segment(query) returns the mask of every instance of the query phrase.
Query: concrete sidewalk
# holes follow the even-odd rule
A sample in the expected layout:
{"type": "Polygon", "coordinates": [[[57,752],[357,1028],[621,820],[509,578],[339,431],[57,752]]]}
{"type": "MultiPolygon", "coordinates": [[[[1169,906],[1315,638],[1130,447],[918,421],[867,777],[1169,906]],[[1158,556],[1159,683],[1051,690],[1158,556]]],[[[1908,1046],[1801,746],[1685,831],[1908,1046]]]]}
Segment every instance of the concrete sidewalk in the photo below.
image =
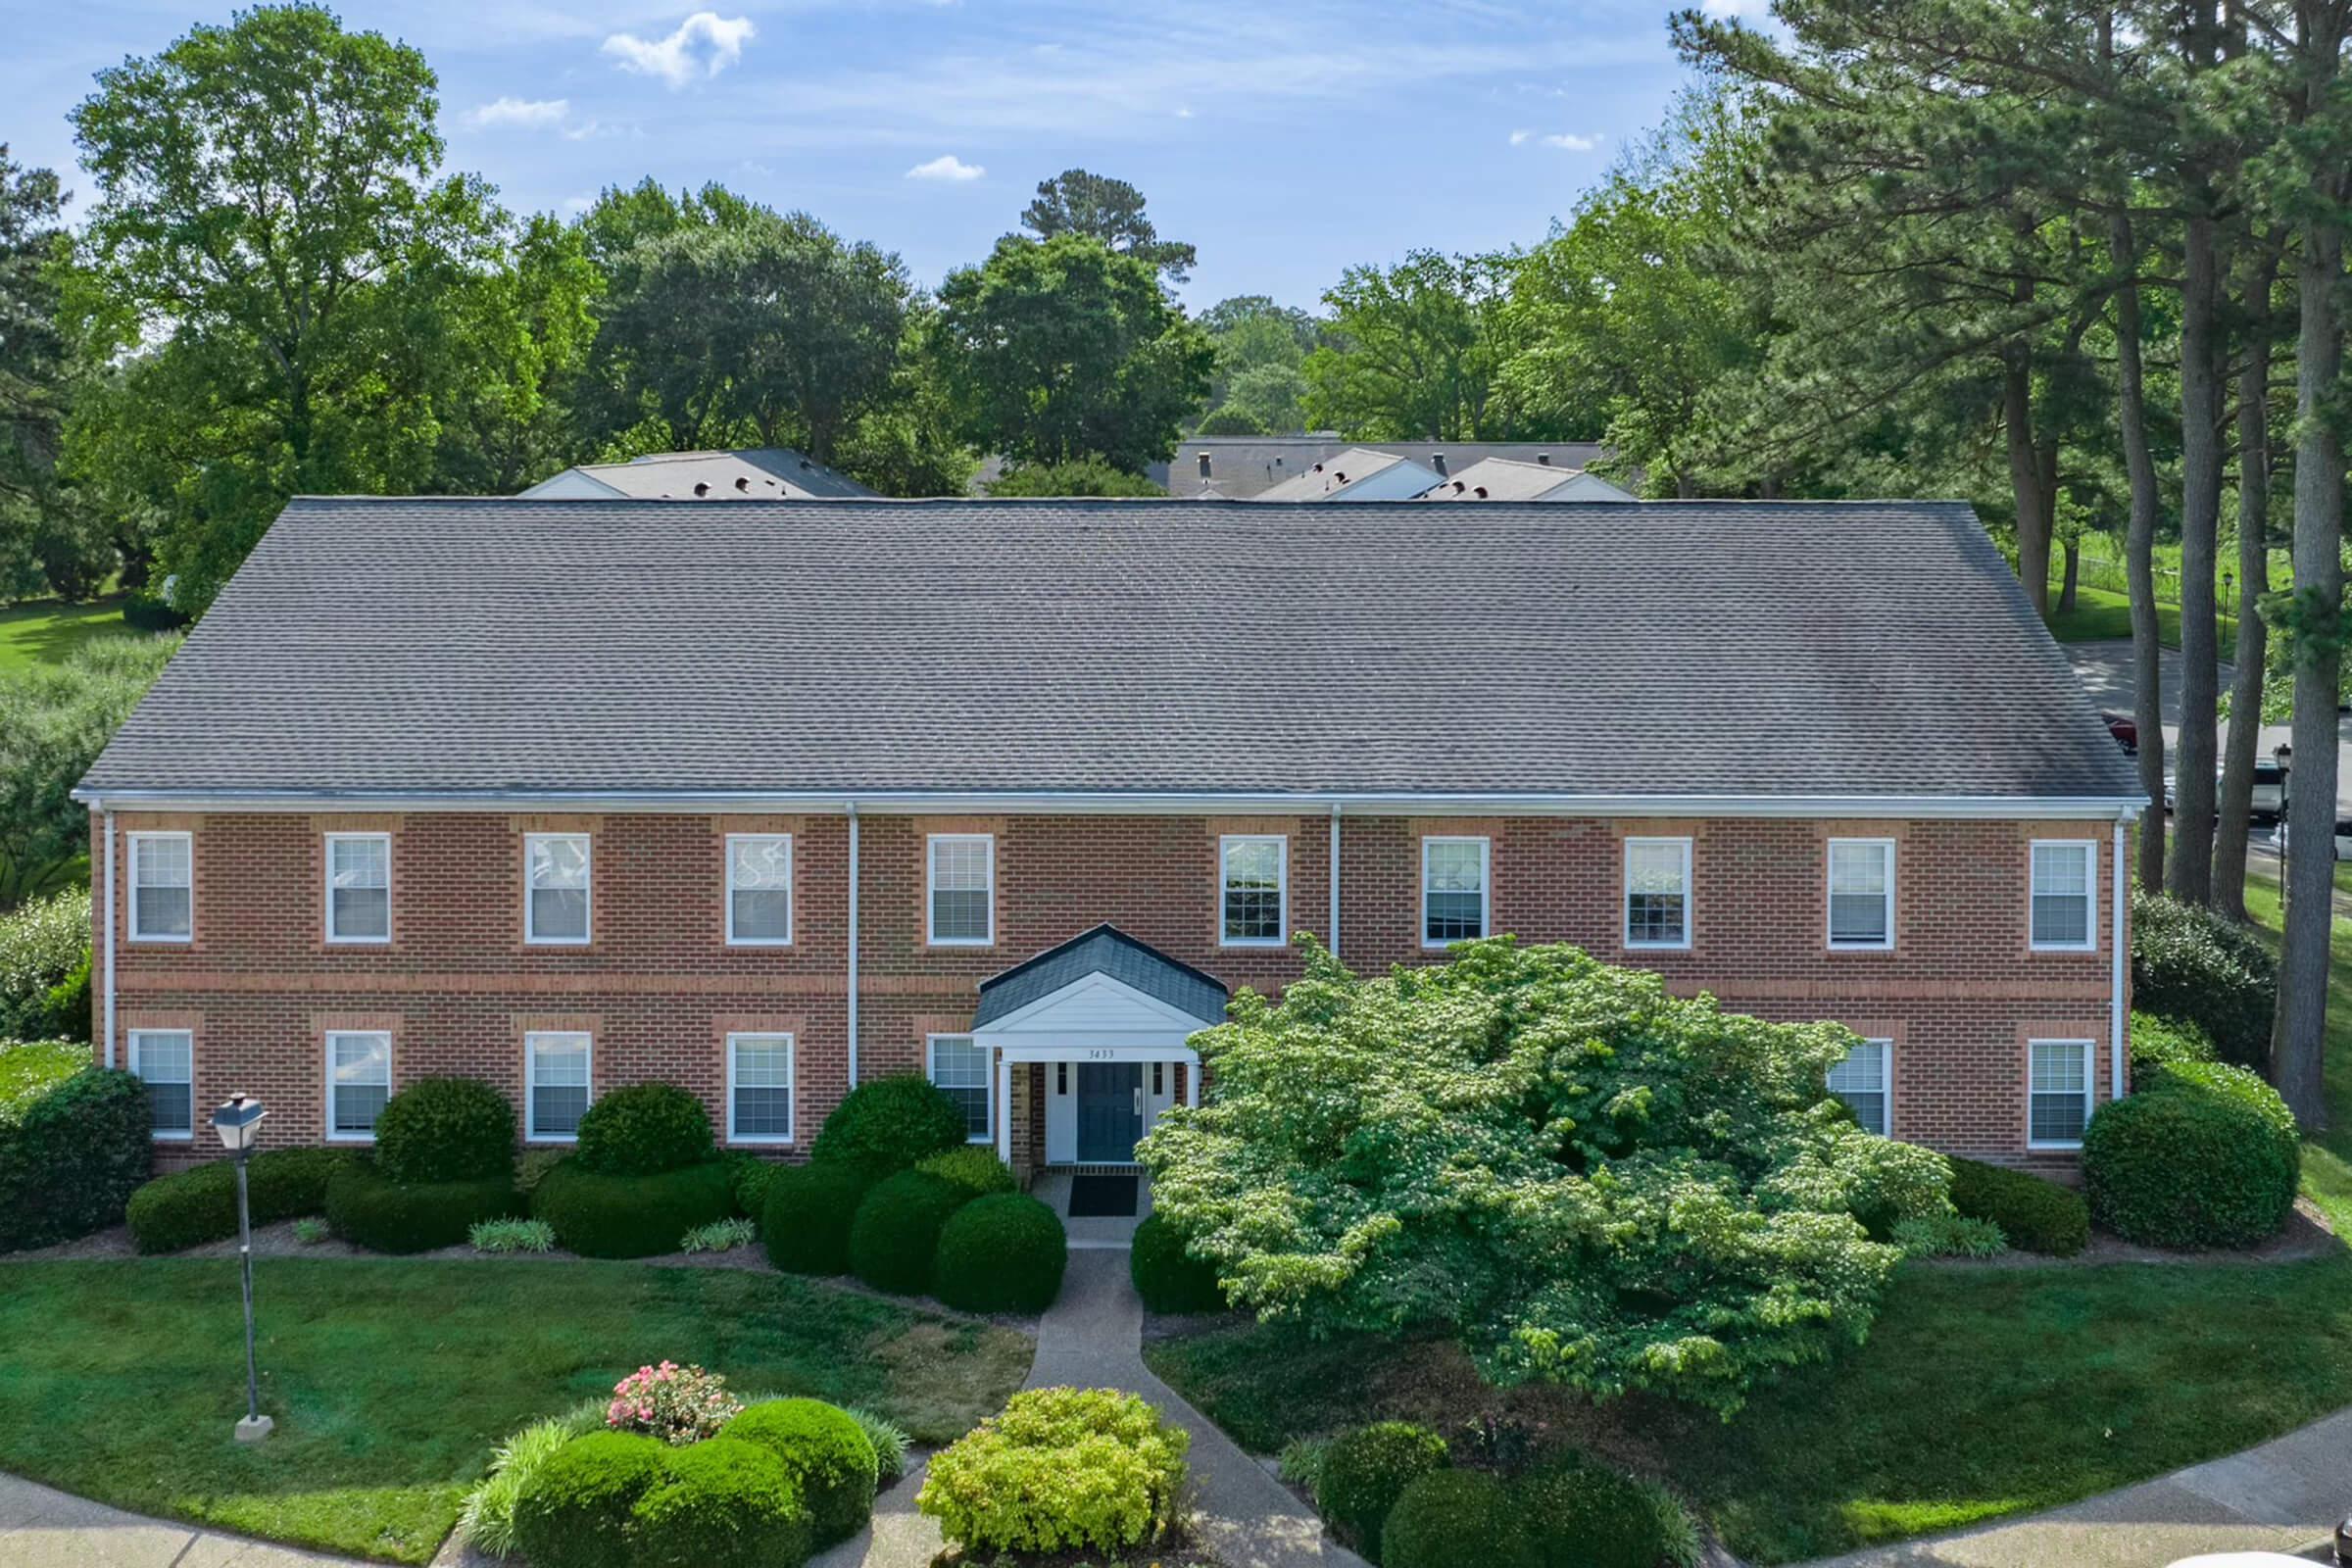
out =
{"type": "Polygon", "coordinates": [[[2070,1505],[1945,1536],[1857,1551],[1809,1566],[1817,1568],[2158,1568],[2185,1555],[2235,1550],[2264,1550],[2328,1560],[2326,1546],[2335,1523],[2352,1510],[2352,1410],[2346,1410],[2256,1447],[2070,1505]]]}
{"type": "Polygon", "coordinates": [[[348,1559],[137,1515],[0,1473],[0,1568],[315,1568],[351,1563],[348,1559]]]}

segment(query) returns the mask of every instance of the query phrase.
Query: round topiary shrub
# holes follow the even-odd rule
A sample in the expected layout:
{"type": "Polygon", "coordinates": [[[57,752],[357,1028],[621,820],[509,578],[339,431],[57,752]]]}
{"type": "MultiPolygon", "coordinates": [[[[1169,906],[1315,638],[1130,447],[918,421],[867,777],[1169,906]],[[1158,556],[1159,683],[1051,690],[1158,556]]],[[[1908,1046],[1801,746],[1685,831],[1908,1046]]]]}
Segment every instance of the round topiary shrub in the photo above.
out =
{"type": "Polygon", "coordinates": [[[600,1568],[634,1560],[628,1536],[635,1505],[663,1478],[670,1449],[657,1440],[640,1434],[598,1432],[572,1439],[547,1457],[521,1489],[514,1508],[514,1542],[534,1568],[600,1568]]]}
{"type": "Polygon", "coordinates": [[[860,1201],[851,1224],[849,1243],[850,1271],[869,1286],[895,1294],[917,1295],[930,1289],[941,1231],[955,1211],[973,1199],[969,1190],[924,1172],[905,1170],[874,1185],[860,1201]]]}
{"type": "Polygon", "coordinates": [[[574,1159],[582,1169],[606,1175],[653,1175],[715,1159],[717,1155],[710,1116],[699,1099],[674,1086],[655,1081],[615,1090],[596,1100],[580,1117],[574,1159]]]}
{"type": "Polygon", "coordinates": [[[153,1157],[147,1092],[130,1073],[96,1067],[87,1045],[45,1043],[0,1047],[0,1252],[69,1241],[117,1222],[147,1177],[153,1157]]]}
{"type": "Polygon", "coordinates": [[[1683,1504],[1654,1483],[1634,1479],[1574,1455],[1551,1463],[1526,1477],[1516,1489],[1520,1514],[1528,1521],[1544,1568],[1690,1568],[1700,1560],[1700,1542],[1696,1528],[1683,1504]]]}
{"type": "Polygon", "coordinates": [[[2156,1074],[2154,1086],[2099,1108],[2084,1133],[2082,1161],[2091,1214],[2099,1224],[2130,1241],[2172,1249],[2253,1247],[2278,1233],[2291,1211],[2299,1176],[2300,1148],[2293,1119],[2276,1092],[2248,1071],[2219,1063],[2180,1063],[2156,1074]]]}
{"type": "Polygon", "coordinates": [[[2190,1021],[2204,1030],[2223,1059],[2260,1071],[2267,1065],[2277,998],[2277,960],[2271,950],[2251,930],[2211,909],[2161,895],[2134,894],[2131,919],[2132,994],[2135,1006],[2157,1016],[2190,1021]]]}
{"type": "Polygon", "coordinates": [[[814,1546],[820,1549],[855,1536],[870,1519],[880,1476],[876,1449],[858,1421],[840,1407],[812,1398],[783,1398],[751,1404],[722,1430],[722,1437],[759,1445],[776,1454],[797,1484],[809,1518],[814,1546]]]}
{"type": "Polygon", "coordinates": [[[730,1216],[733,1202],[728,1167],[716,1160],[649,1175],[612,1175],[584,1168],[575,1160],[564,1160],[542,1177],[530,1196],[530,1213],[551,1224],[561,1245],[585,1256],[605,1258],[645,1257],[677,1251],[688,1230],[730,1216]]]}
{"type": "Polygon", "coordinates": [[[1050,1388],[1014,1394],[1004,1409],[933,1458],[916,1503],[921,1512],[938,1520],[944,1537],[964,1548],[964,1561],[982,1561],[997,1553],[1089,1551],[1116,1557],[1165,1538],[1175,1524],[1188,1471],[1189,1434],[1141,1397],[1120,1391],[1050,1388]]]}
{"type": "Polygon", "coordinates": [[[1495,1477],[1479,1471],[1444,1469],[1419,1476],[1400,1492],[1385,1522],[1377,1560],[1386,1568],[1454,1568],[1473,1563],[1494,1568],[1541,1568],[1527,1526],[1509,1494],[1495,1477]]]}
{"type": "Polygon", "coordinates": [[[767,1181],[760,1229],[770,1264],[784,1271],[832,1277],[850,1271],[850,1233],[858,1208],[872,1183],[864,1168],[853,1164],[781,1166],[767,1181]]]}
{"type": "Polygon", "coordinates": [[[636,1502],[628,1528],[629,1553],[612,1559],[647,1568],[799,1568],[811,1552],[810,1516],[783,1460],[762,1446],[722,1436],[666,1451],[662,1477],[636,1502]]]}
{"type": "Polygon", "coordinates": [[[1011,1167],[990,1148],[968,1144],[961,1147],[927,1156],[917,1162],[914,1168],[936,1175],[969,1189],[976,1197],[1019,1192],[1019,1181],[1011,1167]]]}
{"type": "Polygon", "coordinates": [[[1131,1246],[1131,1278],[1147,1308],[1156,1313],[1181,1314],[1226,1311],[1228,1305],[1219,1287],[1214,1265],[1190,1255],[1181,1232],[1157,1213],[1146,1217],[1133,1234],[1131,1246]]]}
{"type": "Polygon", "coordinates": [[[1061,1220],[1048,1204],[1020,1193],[1000,1193],[972,1199],[949,1216],[938,1237],[931,1294],[949,1305],[972,1312],[1041,1313],[1056,1298],[1067,1264],[1067,1240],[1061,1220]]]}
{"type": "Polygon", "coordinates": [[[1336,1437],[1325,1450],[1315,1488],[1317,1509],[1343,1540],[1377,1562],[1388,1515],[1404,1489],[1418,1478],[1450,1465],[1446,1440],[1428,1429],[1407,1422],[1385,1421],[1353,1429],[1336,1437]]]}
{"type": "Polygon", "coordinates": [[[1965,1217],[1987,1221],[1997,1226],[2011,1247],[2049,1255],[2072,1256],[2088,1245],[2090,1214],[2083,1196],[2073,1188],[2025,1172],[1953,1156],[1948,1159],[1952,1172],[1949,1196],[1956,1212],[1965,1217]]]}
{"type": "MultiPolygon", "coordinates": [[[[133,1193],[125,1214],[138,1250],[143,1252],[169,1252],[236,1236],[238,1229],[234,1162],[224,1158],[150,1181],[133,1193]]],[[[270,1151],[249,1157],[248,1180],[251,1218],[257,1226],[324,1212],[327,1187],[335,1172],[356,1156],[351,1152],[311,1147],[270,1151]]]]}
{"type": "Polygon", "coordinates": [[[492,1086],[476,1079],[444,1077],[417,1080],[390,1098],[376,1119],[373,1157],[386,1179],[405,1183],[437,1183],[511,1178],[516,1146],[516,1120],[512,1104],[492,1086]]]}
{"type": "Polygon", "coordinates": [[[332,1233],[362,1248],[388,1253],[410,1253],[465,1244],[474,1223],[520,1216],[524,1206],[510,1174],[488,1179],[406,1184],[387,1179],[373,1160],[363,1156],[345,1160],[335,1168],[324,1189],[324,1211],[332,1233]]]}
{"type": "Polygon", "coordinates": [[[811,1160],[821,1163],[843,1162],[862,1166],[874,1179],[909,1168],[928,1155],[963,1146],[968,1136],[963,1112],[943,1093],[920,1076],[906,1075],[873,1080],[852,1091],[826,1120],[811,1148],[811,1160]]]}
{"type": "Polygon", "coordinates": [[[2150,1088],[2156,1074],[2169,1065],[2199,1062],[2210,1063],[2217,1059],[2214,1045],[2201,1026],[2186,1020],[2163,1018],[2135,1010],[2130,1017],[2128,1044],[2132,1089],[2150,1088]]]}

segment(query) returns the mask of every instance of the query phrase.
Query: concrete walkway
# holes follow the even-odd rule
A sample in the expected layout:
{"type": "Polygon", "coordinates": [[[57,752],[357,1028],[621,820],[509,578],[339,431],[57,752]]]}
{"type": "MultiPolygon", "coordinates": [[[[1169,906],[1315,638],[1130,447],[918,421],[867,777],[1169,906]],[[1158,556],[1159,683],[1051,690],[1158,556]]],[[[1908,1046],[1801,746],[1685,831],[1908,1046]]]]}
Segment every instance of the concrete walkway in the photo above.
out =
{"type": "Polygon", "coordinates": [[[1810,1568],[2155,1568],[2197,1553],[2265,1550],[2326,1561],[2333,1525],[2352,1509],[2352,1410],[2345,1410],[2257,1447],[2070,1505],[1959,1533],[1859,1551],[1816,1564],[1810,1568]]]}
{"type": "Polygon", "coordinates": [[[0,1568],[311,1568],[353,1561],[186,1525],[149,1519],[8,1475],[0,1475],[0,1568]]]}

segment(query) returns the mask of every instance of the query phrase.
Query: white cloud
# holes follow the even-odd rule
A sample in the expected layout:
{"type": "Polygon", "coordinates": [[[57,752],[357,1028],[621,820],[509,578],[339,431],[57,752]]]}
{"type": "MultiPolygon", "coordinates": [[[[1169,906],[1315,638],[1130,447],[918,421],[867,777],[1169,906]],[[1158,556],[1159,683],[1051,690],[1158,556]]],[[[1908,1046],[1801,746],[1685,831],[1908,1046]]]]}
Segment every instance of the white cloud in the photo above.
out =
{"type": "Polygon", "coordinates": [[[1530,130],[1523,128],[1511,130],[1508,137],[1509,144],[1513,146],[1519,146],[1524,144],[1532,134],[1530,130]]]}
{"type": "Polygon", "coordinates": [[[1188,120],[1195,118],[1195,111],[1188,106],[1181,106],[1174,111],[1176,118],[1188,120]]]}
{"type": "Polygon", "coordinates": [[[913,167],[906,172],[906,178],[925,180],[962,182],[979,179],[986,173],[983,166],[965,164],[950,153],[913,167]]]}
{"type": "Polygon", "coordinates": [[[745,43],[757,33],[754,24],[747,16],[724,20],[712,11],[700,11],[689,16],[665,39],[646,39],[621,31],[606,38],[602,51],[613,57],[624,71],[659,77],[673,89],[682,89],[698,77],[711,77],[740,60],[745,43]]]}
{"type": "Polygon", "coordinates": [[[1760,19],[1768,16],[1770,12],[1769,0],[1702,0],[1702,10],[1709,16],[1731,19],[1760,19]]]}
{"type": "Polygon", "coordinates": [[[560,125],[569,113],[567,99],[523,100],[509,96],[502,96],[470,111],[466,118],[469,124],[478,128],[508,127],[529,129],[543,129],[560,125]]]}
{"type": "MultiPolygon", "coordinates": [[[[1590,152],[1597,149],[1605,138],[1600,134],[1552,133],[1540,137],[1541,144],[1547,147],[1574,152],[1590,152]]],[[[1525,139],[1524,133],[1513,133],[1512,142],[1517,145],[1525,139]]]]}

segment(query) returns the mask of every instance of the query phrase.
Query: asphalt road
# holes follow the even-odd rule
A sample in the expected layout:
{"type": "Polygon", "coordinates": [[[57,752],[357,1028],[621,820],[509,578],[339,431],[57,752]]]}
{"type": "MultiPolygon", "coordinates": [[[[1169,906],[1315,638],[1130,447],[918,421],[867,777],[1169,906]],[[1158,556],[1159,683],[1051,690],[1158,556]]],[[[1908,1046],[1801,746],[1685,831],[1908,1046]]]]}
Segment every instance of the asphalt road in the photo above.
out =
{"type": "MultiPolygon", "coordinates": [[[[2132,707],[2132,645],[2128,640],[2069,644],[2063,646],[2095,705],[2103,710],[2131,712],[2132,707]]],[[[2160,658],[2168,765],[2176,753],[2179,736],[2179,688],[2183,662],[2177,650],[2164,649],[2160,658]]],[[[2338,815],[2352,815],[2352,716],[2338,715],[2338,815]]],[[[2290,739],[2287,725],[2266,725],[2257,734],[2257,755],[2267,760],[2274,747],[2290,739]]],[[[2221,691],[2227,696],[2232,676],[2231,665],[2223,662],[2217,670],[2221,691]]]]}

